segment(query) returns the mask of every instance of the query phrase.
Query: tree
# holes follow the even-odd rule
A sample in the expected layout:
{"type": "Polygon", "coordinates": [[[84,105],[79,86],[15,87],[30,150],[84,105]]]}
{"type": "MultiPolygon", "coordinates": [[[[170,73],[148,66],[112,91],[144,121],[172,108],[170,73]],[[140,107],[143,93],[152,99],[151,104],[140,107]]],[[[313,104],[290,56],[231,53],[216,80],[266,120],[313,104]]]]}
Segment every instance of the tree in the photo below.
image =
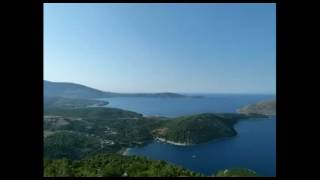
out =
{"type": "Polygon", "coordinates": [[[117,177],[122,176],[123,173],[120,168],[120,165],[110,164],[107,165],[103,168],[102,175],[105,176],[117,177]]]}

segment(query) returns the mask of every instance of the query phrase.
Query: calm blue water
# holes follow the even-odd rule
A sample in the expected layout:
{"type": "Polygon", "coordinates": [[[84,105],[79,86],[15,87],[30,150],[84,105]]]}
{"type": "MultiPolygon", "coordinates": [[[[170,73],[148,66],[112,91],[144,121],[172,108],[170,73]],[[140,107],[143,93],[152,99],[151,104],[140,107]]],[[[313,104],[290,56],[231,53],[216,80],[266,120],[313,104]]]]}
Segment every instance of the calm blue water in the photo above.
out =
{"type": "Polygon", "coordinates": [[[236,112],[236,109],[249,104],[262,100],[274,98],[274,96],[270,95],[237,95],[217,94],[212,95],[205,95],[205,98],[134,98],[136,97],[124,98],[121,97],[117,98],[107,98],[103,100],[109,101],[109,107],[115,107],[133,111],[141,113],[145,115],[155,115],[172,117],[177,116],[194,114],[208,112],[236,112]]]}
{"type": "MultiPolygon", "coordinates": [[[[176,146],[155,141],[143,147],[136,147],[131,149],[128,154],[133,155],[147,156],[152,159],[165,160],[195,171],[210,175],[218,170],[235,167],[242,167],[252,169],[265,176],[275,176],[276,162],[276,118],[261,119],[243,120],[235,125],[238,135],[234,137],[193,146],[176,146]],[[196,158],[191,157],[196,154],[196,158]]],[[[273,96],[261,95],[211,95],[202,99],[174,99],[152,98],[111,98],[106,100],[110,102],[109,106],[130,110],[147,115],[175,116],[209,112],[235,112],[239,107],[262,100],[273,98],[273,96]]]]}

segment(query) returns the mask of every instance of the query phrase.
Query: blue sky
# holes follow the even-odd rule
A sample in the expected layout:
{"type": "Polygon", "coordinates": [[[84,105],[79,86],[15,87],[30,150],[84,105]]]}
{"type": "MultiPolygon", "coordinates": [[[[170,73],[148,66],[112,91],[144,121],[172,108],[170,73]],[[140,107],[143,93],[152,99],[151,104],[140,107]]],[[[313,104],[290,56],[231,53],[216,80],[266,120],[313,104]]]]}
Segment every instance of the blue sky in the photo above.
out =
{"type": "Polygon", "coordinates": [[[106,91],[123,92],[165,92],[208,93],[275,93],[276,81],[276,21],[275,4],[44,4],[44,79],[51,81],[79,83],[106,91]]]}

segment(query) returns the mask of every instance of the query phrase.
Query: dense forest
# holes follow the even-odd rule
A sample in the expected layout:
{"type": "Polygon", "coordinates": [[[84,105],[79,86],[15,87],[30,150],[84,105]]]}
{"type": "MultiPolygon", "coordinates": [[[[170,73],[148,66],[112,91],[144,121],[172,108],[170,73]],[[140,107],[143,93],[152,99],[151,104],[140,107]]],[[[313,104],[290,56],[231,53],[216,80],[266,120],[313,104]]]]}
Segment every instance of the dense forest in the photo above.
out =
{"type": "MultiPolygon", "coordinates": [[[[157,160],[151,160],[143,157],[133,156],[124,156],[116,154],[98,154],[93,156],[89,156],[83,159],[74,161],[66,159],[52,160],[44,160],[44,177],[99,177],[111,176],[117,177],[121,176],[140,177],[183,177],[181,176],[190,177],[203,177],[205,175],[191,171],[179,166],[171,164],[165,161],[157,160]]],[[[257,175],[254,171],[245,169],[231,169],[229,170],[219,171],[216,175],[212,174],[212,176],[221,177],[250,176],[255,176],[257,175]]]]}
{"type": "Polygon", "coordinates": [[[214,139],[218,138],[235,136],[237,133],[233,127],[233,126],[237,121],[239,119],[244,119],[249,118],[249,116],[238,114],[219,114],[208,113],[204,114],[201,114],[189,116],[186,116],[174,118],[166,123],[164,125],[159,131],[159,129],[155,131],[155,135],[164,139],[176,142],[180,142],[188,144],[197,144],[207,142],[214,139]]]}

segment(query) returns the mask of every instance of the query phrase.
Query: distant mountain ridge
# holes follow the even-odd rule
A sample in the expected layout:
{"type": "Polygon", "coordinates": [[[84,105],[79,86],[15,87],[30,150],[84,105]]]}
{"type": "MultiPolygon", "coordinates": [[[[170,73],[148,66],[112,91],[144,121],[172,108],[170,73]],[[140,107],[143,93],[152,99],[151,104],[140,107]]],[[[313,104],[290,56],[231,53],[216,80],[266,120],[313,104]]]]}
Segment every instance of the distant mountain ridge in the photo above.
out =
{"type": "Polygon", "coordinates": [[[94,98],[99,98],[120,97],[153,97],[174,98],[194,97],[198,98],[198,96],[187,96],[175,93],[166,92],[164,93],[121,93],[107,92],[96,89],[86,86],[80,84],[65,82],[53,82],[44,80],[44,96],[58,96],[68,98],[81,98],[85,99],[94,98]]]}
{"type": "Polygon", "coordinates": [[[86,99],[72,98],[68,98],[53,96],[44,96],[44,108],[56,108],[54,107],[63,108],[80,108],[92,106],[96,106],[96,107],[100,106],[104,106],[108,104],[109,103],[105,101],[86,99]]]}
{"type": "Polygon", "coordinates": [[[57,96],[69,98],[98,98],[111,97],[117,95],[114,93],[106,92],[82,85],[73,83],[61,82],[52,82],[44,80],[44,96],[57,96]]]}

